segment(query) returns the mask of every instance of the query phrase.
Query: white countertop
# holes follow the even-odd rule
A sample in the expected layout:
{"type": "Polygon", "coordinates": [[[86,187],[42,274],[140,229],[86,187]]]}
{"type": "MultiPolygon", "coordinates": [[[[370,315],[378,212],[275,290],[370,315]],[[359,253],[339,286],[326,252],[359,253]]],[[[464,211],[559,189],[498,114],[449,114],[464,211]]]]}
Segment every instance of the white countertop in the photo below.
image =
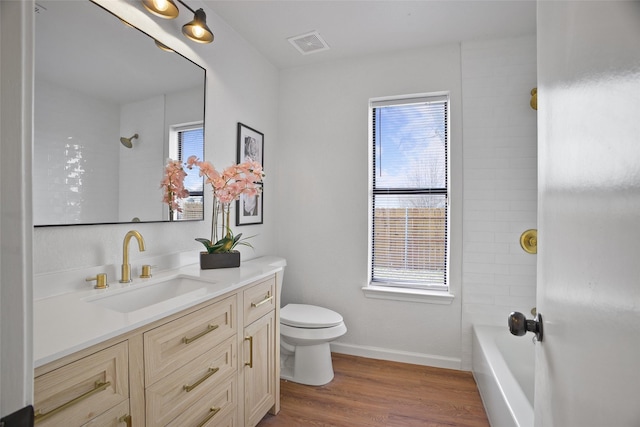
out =
{"type": "Polygon", "coordinates": [[[245,285],[283,270],[287,262],[282,258],[269,256],[242,262],[241,267],[210,270],[201,270],[198,263],[171,270],[163,271],[148,279],[133,278],[133,282],[128,284],[109,283],[109,288],[104,290],[88,289],[40,299],[34,301],[34,367],[38,367],[55,360],[140,327],[203,302],[233,291],[245,285]],[[183,277],[201,281],[216,282],[216,286],[206,292],[193,292],[127,313],[118,312],[89,302],[99,296],[125,292],[137,286],[148,286],[176,277],[183,277]]]}

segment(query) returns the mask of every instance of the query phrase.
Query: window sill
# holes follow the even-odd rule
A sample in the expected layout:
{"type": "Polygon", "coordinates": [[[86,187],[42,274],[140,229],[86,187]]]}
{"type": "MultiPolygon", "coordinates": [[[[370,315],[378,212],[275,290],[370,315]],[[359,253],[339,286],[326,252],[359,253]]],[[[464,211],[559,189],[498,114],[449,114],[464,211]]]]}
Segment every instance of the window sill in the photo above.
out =
{"type": "Polygon", "coordinates": [[[449,292],[443,291],[425,290],[401,288],[380,286],[366,286],[362,288],[366,298],[383,299],[401,301],[416,302],[432,304],[450,305],[452,302],[455,296],[449,292]]]}

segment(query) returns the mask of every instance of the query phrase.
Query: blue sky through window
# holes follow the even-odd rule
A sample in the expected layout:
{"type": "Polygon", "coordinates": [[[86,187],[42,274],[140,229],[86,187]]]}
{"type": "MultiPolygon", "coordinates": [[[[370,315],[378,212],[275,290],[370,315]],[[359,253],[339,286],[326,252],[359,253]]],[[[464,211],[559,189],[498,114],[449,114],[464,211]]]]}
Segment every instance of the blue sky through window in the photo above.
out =
{"type": "Polygon", "coordinates": [[[429,187],[442,188],[446,187],[445,163],[446,159],[444,103],[421,103],[419,104],[397,105],[376,108],[376,188],[422,188],[429,187]]]}
{"type": "MultiPolygon", "coordinates": [[[[181,159],[184,163],[192,155],[194,155],[201,159],[204,157],[203,150],[204,138],[203,134],[204,130],[203,128],[181,131],[181,159]]],[[[203,179],[199,175],[199,169],[195,168],[191,170],[185,168],[186,175],[184,182],[185,188],[191,192],[203,192],[203,179]]]]}

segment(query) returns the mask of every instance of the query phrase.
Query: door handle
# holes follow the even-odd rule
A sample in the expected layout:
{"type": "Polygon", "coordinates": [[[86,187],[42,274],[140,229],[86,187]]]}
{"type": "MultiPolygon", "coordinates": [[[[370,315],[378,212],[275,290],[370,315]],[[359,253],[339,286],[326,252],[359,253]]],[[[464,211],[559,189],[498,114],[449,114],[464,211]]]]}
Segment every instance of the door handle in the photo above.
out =
{"type": "Polygon", "coordinates": [[[543,339],[543,328],[542,317],[538,312],[534,320],[528,320],[521,312],[512,312],[509,316],[508,321],[509,329],[512,334],[518,336],[522,336],[529,332],[533,332],[536,336],[536,340],[541,342],[543,339]]]}

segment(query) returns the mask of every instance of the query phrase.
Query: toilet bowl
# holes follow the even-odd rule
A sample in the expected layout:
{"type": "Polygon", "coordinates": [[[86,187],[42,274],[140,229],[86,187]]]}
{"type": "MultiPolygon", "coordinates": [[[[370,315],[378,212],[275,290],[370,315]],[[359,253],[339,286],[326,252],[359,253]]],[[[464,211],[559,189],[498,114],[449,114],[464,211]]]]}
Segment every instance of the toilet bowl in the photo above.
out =
{"type": "Polygon", "coordinates": [[[303,304],[288,304],[280,310],[281,362],[281,378],[298,383],[317,386],[329,383],[334,377],[329,343],[345,334],[347,329],[340,314],[326,308],[303,304]]]}

